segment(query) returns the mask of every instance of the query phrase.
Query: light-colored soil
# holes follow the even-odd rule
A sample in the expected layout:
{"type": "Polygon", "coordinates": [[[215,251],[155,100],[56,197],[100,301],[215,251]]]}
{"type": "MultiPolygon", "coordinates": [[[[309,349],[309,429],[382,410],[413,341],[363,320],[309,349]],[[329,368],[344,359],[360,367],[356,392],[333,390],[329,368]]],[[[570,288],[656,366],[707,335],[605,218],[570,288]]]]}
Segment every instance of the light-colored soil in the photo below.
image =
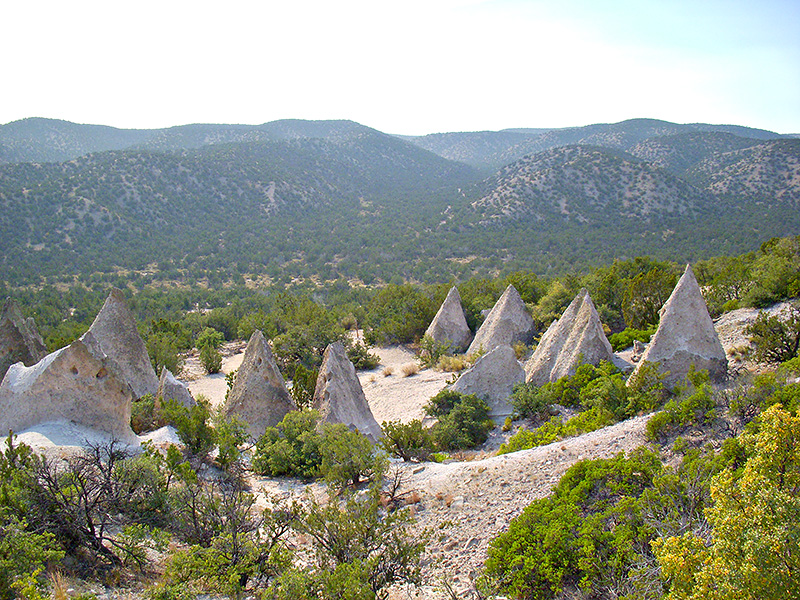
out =
{"type": "Polygon", "coordinates": [[[196,398],[201,395],[207,398],[214,407],[220,406],[224,403],[227,390],[225,376],[238,369],[241,365],[243,359],[246,342],[238,341],[224,343],[220,350],[223,357],[221,373],[211,374],[206,373],[199,360],[199,355],[195,352],[186,357],[180,378],[183,382],[187,384],[192,396],[196,398]]]}

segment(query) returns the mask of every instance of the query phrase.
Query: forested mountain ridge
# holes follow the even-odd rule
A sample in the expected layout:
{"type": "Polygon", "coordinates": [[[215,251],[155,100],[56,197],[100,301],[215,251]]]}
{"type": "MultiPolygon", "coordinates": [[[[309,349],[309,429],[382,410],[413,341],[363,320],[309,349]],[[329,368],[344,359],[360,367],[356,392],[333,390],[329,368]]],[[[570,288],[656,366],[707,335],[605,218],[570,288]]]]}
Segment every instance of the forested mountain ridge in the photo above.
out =
{"type": "Polygon", "coordinates": [[[769,237],[793,235],[800,231],[800,140],[738,126],[686,125],[643,119],[564,130],[518,130],[425,136],[427,142],[437,142],[436,153],[419,147],[420,139],[388,135],[351,121],[278,121],[261,125],[190,125],[158,130],[124,130],[31,118],[0,127],[0,152],[52,156],[102,146],[101,150],[59,161],[47,160],[0,163],[0,281],[25,285],[50,277],[114,273],[123,268],[165,278],[221,281],[246,275],[284,280],[354,278],[366,283],[397,278],[432,281],[525,268],[548,274],[642,254],[682,261],[750,250],[769,237]],[[487,177],[488,160],[506,160],[495,174],[487,177]],[[439,155],[447,148],[458,149],[463,163],[439,155]],[[508,160],[525,149],[550,145],[542,151],[508,160]]]}
{"type": "Polygon", "coordinates": [[[690,124],[679,124],[652,119],[631,119],[619,123],[590,125],[582,127],[542,130],[507,130],[496,132],[473,132],[433,134],[407,139],[422,147],[452,160],[457,160],[477,167],[496,168],[510,163],[526,155],[568,145],[593,145],[626,151],[630,151],[638,144],[650,139],[689,133],[723,132],[742,138],[758,140],[778,139],[785,136],[769,131],[730,125],[690,124]]]}

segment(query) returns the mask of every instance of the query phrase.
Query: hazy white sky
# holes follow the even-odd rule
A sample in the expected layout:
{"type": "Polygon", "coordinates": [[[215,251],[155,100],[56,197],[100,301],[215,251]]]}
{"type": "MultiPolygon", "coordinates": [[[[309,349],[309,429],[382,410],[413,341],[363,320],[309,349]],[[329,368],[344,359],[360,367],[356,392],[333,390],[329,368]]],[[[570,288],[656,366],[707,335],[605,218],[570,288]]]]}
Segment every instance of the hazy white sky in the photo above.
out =
{"type": "Polygon", "coordinates": [[[514,127],[563,127],[649,116],[676,122],[733,123],[788,133],[800,133],[800,0],[282,0],[191,0],[27,0],[5,3],[0,15],[0,123],[36,116],[130,128],[151,128],[193,123],[261,123],[283,118],[351,119],[389,133],[418,134],[446,131],[493,130],[514,127]]]}

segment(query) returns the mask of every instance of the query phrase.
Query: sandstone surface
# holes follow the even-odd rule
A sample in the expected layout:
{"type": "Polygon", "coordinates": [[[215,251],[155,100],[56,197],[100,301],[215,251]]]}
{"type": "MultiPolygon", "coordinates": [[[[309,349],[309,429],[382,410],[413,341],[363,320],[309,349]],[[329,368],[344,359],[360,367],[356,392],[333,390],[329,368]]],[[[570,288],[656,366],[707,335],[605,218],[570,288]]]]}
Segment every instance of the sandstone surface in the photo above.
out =
{"type": "Polygon", "coordinates": [[[335,342],[326,348],[316,385],[313,408],[320,412],[322,422],[343,423],[365,435],[375,443],[383,434],[371,411],[352,362],[348,359],[342,342],[335,342]]]}
{"type": "Polygon", "coordinates": [[[561,318],[553,323],[546,332],[526,365],[526,381],[540,385],[573,375],[580,364],[589,364],[596,365],[603,361],[613,362],[614,356],[613,350],[605,334],[597,311],[586,289],[582,289],[564,312],[561,318]]]}
{"type": "Polygon", "coordinates": [[[247,423],[249,434],[255,438],[261,437],[267,427],[272,427],[279,423],[288,412],[296,409],[275,361],[268,343],[260,330],[255,330],[248,342],[241,365],[238,369],[234,383],[222,411],[228,415],[236,414],[247,423]]]}
{"type": "Polygon", "coordinates": [[[445,299],[425,333],[438,343],[451,345],[449,350],[454,353],[462,352],[468,347],[473,336],[467,324],[462,305],[460,295],[456,287],[451,287],[445,299]]]}
{"type": "Polygon", "coordinates": [[[190,407],[195,405],[196,403],[187,386],[177,379],[166,367],[162,367],[162,371],[156,396],[156,403],[160,406],[165,400],[175,400],[185,407],[190,407]]]}
{"type": "Polygon", "coordinates": [[[496,422],[500,423],[513,412],[509,399],[515,385],[525,381],[525,373],[518,361],[514,349],[509,345],[500,345],[478,359],[475,364],[461,375],[450,388],[462,394],[474,394],[486,402],[490,408],[490,417],[496,422]]]}
{"type": "Polygon", "coordinates": [[[116,362],[124,379],[130,386],[136,399],[148,394],[157,395],[159,380],[151,364],[144,341],[139,334],[135,320],[120,289],[112,289],[103,306],[91,326],[89,330],[103,352],[116,362]]]}
{"type": "Polygon", "coordinates": [[[39,333],[33,318],[25,319],[21,312],[17,303],[9,297],[4,304],[0,318],[0,381],[4,377],[5,373],[12,364],[20,362],[27,366],[35,364],[47,354],[44,343],[39,333]]]}
{"type": "Polygon", "coordinates": [[[496,303],[477,332],[468,350],[468,354],[472,354],[482,350],[487,352],[499,345],[512,345],[517,342],[530,343],[534,333],[534,323],[523,302],[518,291],[510,284],[496,303]]]}
{"type": "Polygon", "coordinates": [[[31,367],[18,363],[12,365],[0,386],[0,431],[21,431],[39,424],[58,421],[75,423],[103,433],[122,442],[134,444],[138,441],[130,426],[132,391],[114,360],[98,351],[99,347],[90,332],[83,338],[50,354],[31,367]]]}
{"type": "Polygon", "coordinates": [[[698,370],[707,369],[712,379],[718,382],[726,376],[728,367],[727,358],[716,332],[700,289],[690,265],[687,264],[685,271],[669,298],[660,311],[660,320],[658,328],[647,347],[631,377],[635,377],[644,362],[657,363],[660,371],[666,375],[664,382],[665,387],[672,388],[685,377],[692,365],[698,370]]]}

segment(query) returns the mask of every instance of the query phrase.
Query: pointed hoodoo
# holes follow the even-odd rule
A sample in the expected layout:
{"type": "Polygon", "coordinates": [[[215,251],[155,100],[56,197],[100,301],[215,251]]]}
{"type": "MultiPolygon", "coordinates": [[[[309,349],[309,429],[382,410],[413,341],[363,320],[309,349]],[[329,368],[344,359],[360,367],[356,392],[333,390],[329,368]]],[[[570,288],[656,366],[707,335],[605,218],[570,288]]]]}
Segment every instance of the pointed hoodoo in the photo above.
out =
{"type": "Polygon", "coordinates": [[[124,378],[132,388],[135,398],[140,398],[147,394],[157,395],[159,380],[151,364],[145,344],[138,332],[134,318],[121,291],[115,288],[112,289],[103,306],[89,329],[102,350],[118,364],[124,378]]]}
{"type": "Polygon", "coordinates": [[[456,353],[465,351],[472,339],[472,334],[467,324],[462,305],[460,295],[456,287],[452,287],[424,335],[430,336],[437,343],[450,345],[449,350],[456,353]]]}
{"type": "Polygon", "coordinates": [[[167,400],[175,400],[181,405],[187,408],[197,405],[187,386],[177,379],[166,367],[162,367],[162,371],[160,376],[158,389],[155,401],[157,409],[167,400]]]}
{"type": "Polygon", "coordinates": [[[495,422],[500,423],[514,411],[509,399],[515,385],[524,382],[525,374],[516,357],[514,349],[507,345],[500,345],[479,358],[472,367],[463,373],[450,388],[462,394],[474,394],[487,403],[490,408],[490,416],[495,422]]]}
{"type": "Polygon", "coordinates": [[[43,423],[70,421],[102,433],[125,443],[135,444],[139,442],[130,427],[132,394],[131,388],[123,379],[117,364],[102,352],[98,352],[99,346],[88,332],[84,337],[47,356],[33,366],[27,367],[20,363],[13,364],[0,386],[0,431],[22,431],[43,423]]]}
{"type": "Polygon", "coordinates": [[[237,372],[233,386],[224,405],[223,412],[227,415],[235,414],[247,423],[249,434],[255,438],[261,437],[267,427],[273,427],[279,423],[287,413],[297,409],[287,389],[283,378],[274,359],[268,343],[260,330],[255,330],[248,342],[241,365],[237,372]]]}
{"type": "Polygon", "coordinates": [[[603,361],[613,362],[613,350],[605,334],[597,311],[586,289],[582,289],[564,312],[559,320],[554,322],[546,332],[526,365],[526,381],[539,385],[573,375],[580,364],[589,364],[596,365],[603,361]]]}
{"type": "Polygon", "coordinates": [[[46,349],[33,318],[25,319],[15,301],[8,297],[0,314],[0,382],[9,368],[14,363],[21,362],[27,366],[32,366],[46,356],[46,349]]]}
{"type": "Polygon", "coordinates": [[[382,432],[371,411],[353,365],[347,357],[345,349],[340,341],[328,346],[325,350],[317,381],[313,406],[320,414],[322,422],[343,423],[367,436],[374,443],[382,436],[382,432]]]}
{"type": "Polygon", "coordinates": [[[494,306],[477,332],[468,350],[468,354],[472,354],[482,350],[486,353],[499,345],[512,345],[517,342],[529,343],[533,337],[534,329],[533,319],[529,314],[519,294],[513,285],[509,285],[503,294],[494,306]]]}
{"type": "Polygon", "coordinates": [[[692,365],[698,370],[708,370],[712,380],[719,380],[724,378],[727,372],[727,358],[715,330],[700,289],[690,265],[687,264],[686,270],[667,301],[661,309],[659,326],[632,375],[631,379],[635,377],[644,362],[657,363],[661,372],[667,374],[664,383],[665,387],[671,388],[685,377],[692,365]]]}

